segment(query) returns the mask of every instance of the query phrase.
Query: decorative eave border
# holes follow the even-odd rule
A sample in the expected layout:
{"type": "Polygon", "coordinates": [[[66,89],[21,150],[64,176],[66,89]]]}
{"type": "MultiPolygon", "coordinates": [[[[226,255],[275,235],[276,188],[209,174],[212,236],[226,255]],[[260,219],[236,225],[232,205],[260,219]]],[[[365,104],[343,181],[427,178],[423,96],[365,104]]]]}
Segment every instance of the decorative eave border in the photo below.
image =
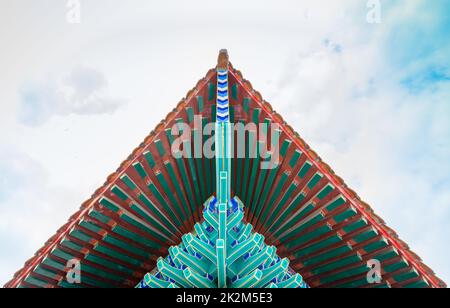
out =
{"type": "Polygon", "coordinates": [[[432,269],[423,263],[420,257],[410,249],[406,243],[400,239],[397,233],[386,225],[384,220],[375,213],[371,206],[362,200],[357,193],[347,186],[343,179],[336,175],[330,166],[323,161],[317,153],[313,151],[305,141],[300,136],[283,118],[283,117],[274,110],[270,103],[264,100],[261,94],[253,88],[251,82],[245,79],[240,71],[234,68],[230,62],[229,67],[229,72],[243,88],[252,95],[252,99],[267,113],[272,120],[278,124],[281,128],[305,154],[309,160],[313,161],[317,167],[327,178],[350,202],[373,227],[384,236],[387,240],[430,284],[433,288],[445,288],[447,287],[444,281],[437,277],[432,269]]]}
{"type": "Polygon", "coordinates": [[[16,288],[32,271],[57,245],[70,231],[80,221],[84,218],[100,199],[104,193],[110,190],[112,186],[124,173],[147,149],[158,137],[167,128],[167,124],[177,117],[180,112],[185,108],[189,101],[197,95],[208,83],[216,74],[216,69],[210,69],[205,76],[198,81],[195,87],[188,91],[185,97],[177,105],[156,127],[132,153],[122,162],[117,170],[108,176],[106,182],[99,188],[95,191],[89,199],[83,202],[79,210],[71,216],[67,222],[61,227],[57,231],[51,238],[47,240],[43,246],[37,251],[33,257],[26,261],[24,267],[15,273],[13,278],[3,286],[6,288],[16,288]]]}

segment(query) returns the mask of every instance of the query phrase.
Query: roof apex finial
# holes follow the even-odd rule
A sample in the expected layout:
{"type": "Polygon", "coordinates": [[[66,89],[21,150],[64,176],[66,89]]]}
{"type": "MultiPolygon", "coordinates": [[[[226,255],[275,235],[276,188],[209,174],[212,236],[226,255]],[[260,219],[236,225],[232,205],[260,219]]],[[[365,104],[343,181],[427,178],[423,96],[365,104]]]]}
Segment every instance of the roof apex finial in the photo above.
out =
{"type": "Polygon", "coordinates": [[[221,49],[219,52],[217,67],[217,69],[228,69],[229,58],[228,53],[226,49],[221,49]]]}

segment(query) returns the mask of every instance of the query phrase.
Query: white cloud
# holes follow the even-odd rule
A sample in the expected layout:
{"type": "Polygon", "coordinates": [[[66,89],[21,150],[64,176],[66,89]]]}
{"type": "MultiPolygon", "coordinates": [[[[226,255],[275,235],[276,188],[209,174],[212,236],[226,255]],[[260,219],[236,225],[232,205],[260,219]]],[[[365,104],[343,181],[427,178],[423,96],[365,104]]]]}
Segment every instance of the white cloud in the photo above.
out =
{"type": "Polygon", "coordinates": [[[24,262],[33,255],[36,250],[51,236],[55,233],[58,227],[64,223],[72,213],[73,209],[63,205],[78,202],[77,188],[70,189],[60,186],[56,186],[48,184],[48,175],[43,166],[13,146],[0,146],[0,239],[2,246],[0,253],[0,281],[5,282],[12,278],[12,274],[23,266],[24,262]]]}
{"type": "Polygon", "coordinates": [[[42,124],[54,115],[64,115],[75,114],[82,115],[105,114],[110,114],[116,111],[124,102],[123,100],[110,98],[107,93],[107,82],[103,74],[93,69],[81,67],[77,67],[70,72],[68,76],[61,80],[49,79],[38,82],[29,82],[20,89],[19,121],[24,124],[33,126],[42,124]]]}

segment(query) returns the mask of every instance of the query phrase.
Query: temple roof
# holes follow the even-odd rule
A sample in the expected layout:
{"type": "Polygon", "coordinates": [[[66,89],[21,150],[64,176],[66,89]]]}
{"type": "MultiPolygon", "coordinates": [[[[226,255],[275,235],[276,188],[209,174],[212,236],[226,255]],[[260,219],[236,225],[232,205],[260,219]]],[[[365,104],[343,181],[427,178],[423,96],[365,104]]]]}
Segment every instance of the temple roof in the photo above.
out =
{"type": "MultiPolygon", "coordinates": [[[[279,167],[272,169],[259,169],[260,158],[237,158],[232,160],[232,195],[238,196],[245,206],[244,221],[252,225],[255,231],[264,236],[266,244],[275,246],[280,257],[289,259],[291,268],[302,275],[307,284],[312,287],[446,287],[444,283],[421,260],[374,212],[306,143],[262,97],[230,62],[228,66],[229,104],[229,122],[277,123],[281,129],[279,167]],[[367,280],[367,262],[373,259],[381,261],[382,283],[370,284],[367,280]]],[[[82,287],[133,287],[156,266],[158,258],[169,254],[169,247],[180,244],[182,235],[192,231],[196,223],[202,221],[203,203],[215,193],[215,164],[212,158],[175,158],[170,151],[174,140],[171,130],[176,122],[185,122],[194,128],[194,115],[202,115],[204,124],[215,121],[217,112],[216,99],[217,71],[212,68],[145,139],[107,180],[56,233],[46,242],[5,287],[74,287],[65,280],[67,261],[74,258],[81,260],[82,287]]],[[[245,144],[250,152],[252,144],[245,144]]],[[[219,69],[223,64],[219,58],[219,69]]]]}

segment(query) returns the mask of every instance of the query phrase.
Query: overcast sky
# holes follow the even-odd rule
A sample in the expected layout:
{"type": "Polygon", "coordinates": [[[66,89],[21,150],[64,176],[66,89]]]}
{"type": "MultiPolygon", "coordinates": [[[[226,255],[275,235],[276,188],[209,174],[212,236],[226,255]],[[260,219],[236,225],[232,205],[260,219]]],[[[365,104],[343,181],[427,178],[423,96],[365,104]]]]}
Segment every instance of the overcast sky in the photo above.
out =
{"type": "Polygon", "coordinates": [[[338,174],[435,270],[440,277],[449,283],[450,185],[450,23],[448,1],[381,0],[381,21],[373,24],[367,0],[328,1],[223,1],[221,5],[215,1],[81,0],[80,23],[76,23],[66,0],[0,0],[0,284],[6,282],[33,254],[105,180],[157,124],[216,62],[219,48],[227,48],[232,63],[338,174]]]}

